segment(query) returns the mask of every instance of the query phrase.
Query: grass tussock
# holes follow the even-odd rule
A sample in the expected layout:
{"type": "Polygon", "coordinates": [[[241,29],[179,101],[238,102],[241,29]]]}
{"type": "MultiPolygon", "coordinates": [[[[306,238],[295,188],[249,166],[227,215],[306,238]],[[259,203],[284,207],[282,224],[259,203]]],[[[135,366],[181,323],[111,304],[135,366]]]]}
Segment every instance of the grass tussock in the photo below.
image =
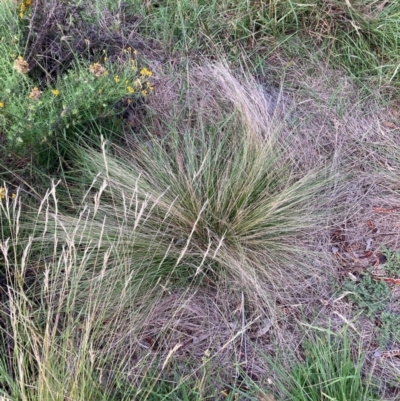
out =
{"type": "MultiPolygon", "coordinates": [[[[3,302],[0,319],[2,340],[0,363],[1,395],[9,399],[33,400],[37,399],[112,400],[129,400],[135,397],[145,400],[157,399],[159,394],[176,399],[190,393],[190,399],[202,400],[206,397],[219,398],[226,382],[235,385],[237,347],[252,321],[241,324],[234,313],[227,319],[226,294],[207,293],[198,288],[173,293],[165,275],[156,283],[152,276],[162,276],[158,270],[145,272],[127,256],[115,257],[116,252],[122,250],[112,238],[112,234],[104,225],[102,233],[96,232],[94,221],[82,214],[83,225],[78,224],[66,237],[65,217],[48,209],[56,210],[56,189],[54,186],[43,201],[36,222],[28,241],[20,241],[19,232],[27,223],[21,219],[21,198],[7,199],[1,211],[9,226],[8,240],[1,243],[2,282],[1,293],[3,302]],[[86,236],[90,227],[99,236],[89,243],[86,236]],[[153,280],[154,287],[150,289],[145,280],[153,280]],[[53,230],[54,237],[42,236],[53,230]],[[49,241],[54,251],[49,254],[49,241]],[[43,233],[43,222],[47,229],[43,233]],[[144,279],[139,283],[141,273],[144,279]],[[186,357],[189,350],[191,358],[186,357]]],[[[141,222],[135,227],[131,227],[133,236],[142,229],[141,222]]],[[[146,267],[152,269],[151,261],[146,267]]]]}
{"type": "Polygon", "coordinates": [[[304,359],[300,361],[295,359],[290,365],[291,374],[287,375],[287,371],[281,369],[273,360],[268,361],[274,368],[280,393],[287,399],[303,401],[309,400],[318,401],[322,397],[328,399],[362,401],[377,400],[375,388],[370,382],[364,380],[362,369],[363,365],[363,358],[360,347],[356,350],[350,346],[350,342],[355,339],[343,329],[340,333],[334,333],[330,330],[320,329],[316,332],[308,334],[303,344],[304,348],[304,359]]]}
{"type": "MultiPolygon", "coordinates": [[[[83,198],[71,191],[72,199],[82,199],[84,208],[80,217],[60,216],[62,229],[56,238],[68,237],[71,232],[79,232],[82,244],[95,243],[104,251],[112,245],[114,251],[109,255],[109,259],[124,257],[125,262],[135,269],[134,279],[142,286],[169,285],[178,279],[190,280],[206,276],[214,280],[224,271],[256,298],[260,297],[269,302],[271,291],[281,290],[281,296],[294,287],[303,287],[312,283],[315,277],[311,253],[299,246],[303,237],[307,243],[309,238],[325,228],[327,219],[323,212],[327,201],[325,193],[330,181],[325,170],[313,171],[303,175],[293,169],[287,147],[288,138],[281,136],[274,123],[274,115],[269,113],[266,96],[251,83],[240,83],[224,66],[204,67],[198,70],[202,77],[207,76],[209,81],[209,96],[218,92],[220,96],[210,102],[220,107],[212,116],[191,114],[190,126],[188,115],[176,116],[176,121],[188,121],[184,131],[173,121],[168,122],[162,138],[155,137],[149,132],[149,141],[121,160],[105,152],[85,151],[85,164],[80,166],[83,177],[96,177],[95,183],[83,198]],[[213,121],[215,114],[219,114],[223,119],[213,121]],[[81,216],[89,216],[90,224],[81,216]]],[[[191,112],[191,104],[183,107],[183,113],[191,112]]],[[[188,91],[196,92],[200,87],[189,87],[188,91]]]]}
{"type": "MultiPolygon", "coordinates": [[[[220,285],[223,279],[245,293],[247,301],[260,312],[267,306],[269,318],[274,319],[274,304],[290,299],[302,289],[319,284],[318,270],[324,267],[323,261],[313,265],[315,255],[307,247],[312,237],[325,228],[326,216],[323,212],[328,199],[326,193],[331,181],[325,169],[303,174],[293,162],[288,148],[290,136],[281,134],[275,111],[268,102],[268,97],[249,79],[235,77],[224,65],[208,65],[198,69],[186,91],[198,102],[205,76],[209,82],[208,97],[200,109],[183,95],[182,115],[168,121],[163,137],[147,132],[147,142],[137,143],[131,153],[103,144],[102,151],[77,149],[80,174],[69,180],[68,192],[74,208],[59,199],[64,192],[61,183],[55,183],[44,197],[36,214],[22,224],[9,219],[10,227],[22,227],[31,233],[28,241],[10,248],[12,256],[4,249],[8,279],[20,281],[20,292],[7,294],[8,301],[22,309],[22,314],[10,309],[5,322],[13,328],[13,338],[20,338],[20,352],[14,344],[10,366],[18,365],[16,357],[21,351],[25,370],[31,354],[33,372],[21,372],[22,377],[38,381],[32,393],[47,398],[65,388],[72,398],[107,397],[115,393],[114,384],[121,380],[131,392],[144,386],[137,373],[148,375],[155,367],[157,382],[151,381],[151,389],[161,378],[171,349],[165,345],[161,348],[166,359],[160,360],[156,353],[139,357],[140,338],[175,343],[174,337],[166,334],[177,316],[183,316],[178,301],[176,313],[153,332],[145,333],[151,323],[147,320],[156,304],[165,301],[166,294],[183,287],[193,288],[220,285]],[[37,279],[26,288],[26,258],[35,254],[37,279]],[[21,337],[21,316],[33,323],[21,337]],[[106,386],[100,378],[107,369],[112,384],[106,386]],[[33,302],[40,312],[35,318],[28,313],[33,302]],[[125,345],[128,351],[123,355],[117,345],[125,345]],[[214,114],[206,112],[213,105],[214,114]],[[115,342],[114,347],[102,346],[115,342]]],[[[220,346],[213,350],[213,361],[227,359],[225,354],[232,344],[247,331],[249,322],[231,331],[220,346]]],[[[18,391],[24,391],[29,382],[18,380],[18,391]]],[[[206,364],[202,359],[196,377],[206,364]]],[[[7,197],[7,205],[18,201],[7,197]]],[[[201,352],[211,352],[211,346],[201,352]]]]}

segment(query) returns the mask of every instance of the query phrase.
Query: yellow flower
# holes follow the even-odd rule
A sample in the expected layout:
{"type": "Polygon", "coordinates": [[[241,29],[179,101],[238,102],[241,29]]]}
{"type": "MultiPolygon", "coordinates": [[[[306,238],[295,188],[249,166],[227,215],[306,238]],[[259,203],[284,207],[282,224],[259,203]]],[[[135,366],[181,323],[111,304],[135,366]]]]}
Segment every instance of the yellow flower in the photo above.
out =
{"type": "Polygon", "coordinates": [[[0,108],[4,108],[5,106],[4,102],[0,102],[0,108]]]}
{"type": "MultiPolygon", "coordinates": [[[[6,198],[6,188],[4,187],[0,187],[0,200],[6,198]]],[[[16,193],[12,193],[11,195],[11,199],[15,200],[17,196],[16,193]]]]}
{"type": "Polygon", "coordinates": [[[127,89],[129,93],[134,93],[135,91],[133,87],[131,86],[127,86],[127,88],[125,89],[127,89]]]}
{"type": "Polygon", "coordinates": [[[20,73],[27,73],[29,70],[29,65],[27,62],[23,57],[19,56],[14,62],[14,68],[20,73]]]}
{"type": "Polygon", "coordinates": [[[39,90],[38,87],[34,87],[29,95],[29,98],[34,100],[38,100],[41,97],[42,91],[39,90]]]}
{"type": "Polygon", "coordinates": [[[149,77],[153,75],[152,71],[148,70],[147,68],[143,68],[140,72],[141,75],[145,76],[149,76],[149,77]]]}
{"type": "Polygon", "coordinates": [[[116,83],[120,82],[120,79],[118,75],[116,75],[115,77],[114,75],[114,80],[116,83]]]}
{"type": "Polygon", "coordinates": [[[94,63],[89,66],[89,70],[94,76],[98,77],[103,76],[107,74],[107,70],[102,66],[98,63],[94,63]]]}
{"type": "Polygon", "coordinates": [[[22,1],[19,8],[19,16],[21,19],[24,18],[24,13],[31,4],[31,0],[25,0],[27,1],[22,1]]]}
{"type": "Polygon", "coordinates": [[[51,91],[54,96],[58,96],[60,93],[60,91],[56,89],[52,89],[51,91]]]}
{"type": "Polygon", "coordinates": [[[141,88],[142,84],[143,83],[139,80],[141,79],[136,79],[134,82],[134,86],[137,88],[141,88]]]}
{"type": "Polygon", "coordinates": [[[143,90],[142,89],[141,94],[144,96],[148,95],[148,91],[147,90],[143,90]]]}
{"type": "Polygon", "coordinates": [[[98,88],[98,92],[100,95],[103,91],[103,90],[101,87],[99,90],[98,88]]]}

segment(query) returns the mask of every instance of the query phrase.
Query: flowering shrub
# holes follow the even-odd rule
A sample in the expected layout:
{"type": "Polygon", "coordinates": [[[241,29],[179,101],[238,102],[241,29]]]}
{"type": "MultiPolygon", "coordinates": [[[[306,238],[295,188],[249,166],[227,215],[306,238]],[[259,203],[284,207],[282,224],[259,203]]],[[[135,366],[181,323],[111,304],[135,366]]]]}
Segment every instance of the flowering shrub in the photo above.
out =
{"type": "Polygon", "coordinates": [[[19,17],[22,19],[26,17],[29,12],[30,8],[32,5],[32,0],[23,0],[19,5],[19,17]]]}
{"type": "Polygon", "coordinates": [[[153,72],[146,68],[138,69],[136,60],[130,58],[121,66],[116,66],[108,62],[104,56],[105,63],[97,62],[88,65],[82,62],[76,63],[73,68],[59,78],[53,87],[47,87],[41,82],[35,85],[34,79],[29,76],[30,69],[29,64],[21,55],[2,67],[5,77],[6,87],[0,90],[0,127],[7,135],[7,146],[20,155],[24,155],[27,149],[32,149],[49,145],[53,139],[61,138],[73,140],[77,133],[81,133],[87,130],[88,122],[98,123],[102,120],[114,118],[124,111],[116,107],[119,101],[124,100],[131,104],[134,99],[148,95],[153,89],[150,80],[153,72]],[[12,77],[15,79],[7,79],[7,75],[12,77]]]}
{"type": "Polygon", "coordinates": [[[126,107],[133,108],[141,98],[149,95],[153,89],[152,81],[153,71],[138,62],[138,52],[131,47],[125,47],[125,42],[119,37],[109,37],[100,32],[93,36],[90,26],[84,21],[76,26],[71,21],[79,16],[79,7],[71,2],[35,2],[31,0],[19,0],[9,3],[0,25],[0,75],[0,143],[3,147],[0,162],[17,161],[21,158],[30,159],[37,167],[56,162],[71,149],[71,141],[78,141],[83,137],[94,143],[98,141],[101,135],[110,139],[111,135],[118,136],[124,131],[123,119],[118,117],[126,111],[126,107]],[[14,21],[14,25],[6,25],[10,21],[14,21]]]}

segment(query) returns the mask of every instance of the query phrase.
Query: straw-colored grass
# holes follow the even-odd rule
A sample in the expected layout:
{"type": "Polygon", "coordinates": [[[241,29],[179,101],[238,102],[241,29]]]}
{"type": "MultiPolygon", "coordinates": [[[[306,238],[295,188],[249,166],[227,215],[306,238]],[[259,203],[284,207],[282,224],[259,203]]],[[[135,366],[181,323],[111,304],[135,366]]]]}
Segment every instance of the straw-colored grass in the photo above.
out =
{"type": "MultiPolygon", "coordinates": [[[[282,297],[293,291],[292,286],[308,286],[319,276],[312,263],[313,255],[300,244],[326,228],[327,217],[323,212],[328,200],[325,192],[330,184],[330,178],[324,169],[301,174],[292,164],[287,147],[291,137],[280,132],[268,110],[267,97],[251,82],[234,78],[226,68],[220,65],[215,67],[202,67],[201,74],[209,77],[209,93],[218,92],[226,99],[223,105],[217,97],[214,101],[221,119],[212,122],[212,117],[194,116],[190,125],[182,132],[182,125],[170,122],[163,138],[155,138],[150,131],[148,144],[121,158],[113,156],[103,148],[103,153],[85,149],[80,156],[84,161],[79,167],[82,177],[96,177],[96,181],[83,197],[71,189],[70,196],[74,199],[82,199],[82,213],[80,217],[60,216],[62,228],[57,235],[58,240],[79,232],[80,245],[95,244],[104,252],[112,246],[108,261],[124,260],[124,266],[131,266],[134,281],[144,288],[173,285],[180,281],[207,278],[217,281],[222,270],[256,298],[260,297],[269,304],[272,293],[279,291],[282,297]]],[[[197,91],[197,87],[190,87],[188,91],[197,91]]],[[[104,274],[113,275],[107,268],[104,274]]],[[[191,108],[189,103],[183,113],[191,108]]]]}

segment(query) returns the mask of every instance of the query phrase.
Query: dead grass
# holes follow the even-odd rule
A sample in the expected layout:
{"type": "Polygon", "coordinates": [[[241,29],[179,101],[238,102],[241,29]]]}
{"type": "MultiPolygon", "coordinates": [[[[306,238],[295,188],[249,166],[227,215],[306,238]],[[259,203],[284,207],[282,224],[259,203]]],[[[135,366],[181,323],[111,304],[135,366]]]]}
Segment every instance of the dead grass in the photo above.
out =
{"type": "Polygon", "coordinates": [[[230,290],[197,288],[197,290],[181,291],[162,296],[152,309],[138,332],[129,334],[130,320],[126,319],[120,326],[121,339],[117,334],[110,342],[124,351],[122,357],[127,359],[126,374],[140,384],[140,378],[146,376],[146,372],[152,372],[160,377],[167,378],[177,372],[183,377],[187,376],[200,381],[204,373],[204,366],[216,379],[207,386],[217,386],[218,391],[209,387],[206,392],[216,395],[228,383],[233,384],[239,382],[242,370],[259,381],[265,374],[265,364],[261,356],[257,354],[257,349],[263,343],[267,344],[269,337],[269,322],[267,317],[248,313],[246,306],[242,302],[242,294],[230,290]],[[169,353],[175,349],[171,356],[169,353]]]}

